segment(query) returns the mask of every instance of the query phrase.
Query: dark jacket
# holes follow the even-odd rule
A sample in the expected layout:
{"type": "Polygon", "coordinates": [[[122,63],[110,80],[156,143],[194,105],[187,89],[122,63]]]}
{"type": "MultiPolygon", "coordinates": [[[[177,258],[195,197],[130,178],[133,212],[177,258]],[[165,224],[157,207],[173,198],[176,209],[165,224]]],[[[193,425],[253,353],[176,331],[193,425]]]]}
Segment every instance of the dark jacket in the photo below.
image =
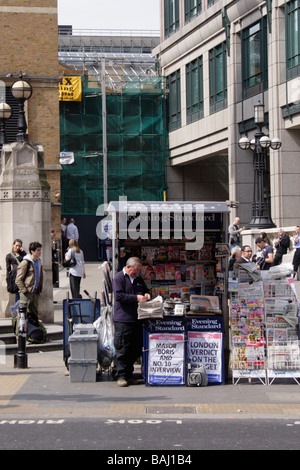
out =
{"type": "Polygon", "coordinates": [[[114,308],[114,313],[113,320],[117,322],[134,322],[138,320],[137,311],[138,303],[137,299],[137,295],[143,295],[150,292],[141,276],[137,276],[132,283],[130,279],[128,274],[124,274],[123,270],[117,274],[113,280],[114,308]]]}
{"type": "Polygon", "coordinates": [[[248,260],[243,257],[240,258],[234,262],[233,266],[233,270],[236,272],[238,271],[240,263],[241,264],[242,264],[250,262],[252,260],[246,261],[248,260]]]}
{"type": "Polygon", "coordinates": [[[280,239],[279,243],[277,244],[276,245],[276,254],[286,254],[290,244],[290,239],[288,235],[286,234],[284,234],[280,239]]]}
{"type": "Polygon", "coordinates": [[[17,268],[19,263],[22,261],[26,254],[26,253],[23,249],[19,254],[18,256],[15,254],[11,252],[12,253],[7,254],[6,259],[6,273],[8,276],[8,274],[12,269],[17,268]]]}

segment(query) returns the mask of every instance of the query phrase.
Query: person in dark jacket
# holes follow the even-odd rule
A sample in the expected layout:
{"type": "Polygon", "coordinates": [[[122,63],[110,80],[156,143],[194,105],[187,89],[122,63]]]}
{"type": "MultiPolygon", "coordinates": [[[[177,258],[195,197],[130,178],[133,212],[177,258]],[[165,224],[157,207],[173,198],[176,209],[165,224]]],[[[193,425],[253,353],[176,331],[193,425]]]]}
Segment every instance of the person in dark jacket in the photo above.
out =
{"type": "MultiPolygon", "coordinates": [[[[6,273],[7,279],[9,274],[12,270],[17,270],[17,268],[20,263],[26,255],[26,253],[23,249],[23,244],[21,239],[15,239],[12,245],[12,249],[10,253],[7,254],[6,259],[6,273]]],[[[16,303],[18,301],[20,297],[19,293],[18,291],[15,295],[15,299],[16,303]]]]}
{"type": "Polygon", "coordinates": [[[118,273],[113,280],[114,308],[114,313],[113,317],[115,333],[114,334],[114,344],[116,352],[116,368],[118,385],[124,387],[134,382],[132,377],[135,361],[141,356],[142,348],[142,322],[138,319],[137,310],[139,302],[145,302],[150,299],[149,289],[140,275],[142,264],[140,258],[132,257],[127,260],[126,266],[118,273]]]}
{"type": "Polygon", "coordinates": [[[278,229],[278,238],[275,242],[276,253],[275,253],[273,265],[274,266],[281,264],[283,255],[286,254],[288,249],[290,245],[290,238],[282,229],[278,229]]]}

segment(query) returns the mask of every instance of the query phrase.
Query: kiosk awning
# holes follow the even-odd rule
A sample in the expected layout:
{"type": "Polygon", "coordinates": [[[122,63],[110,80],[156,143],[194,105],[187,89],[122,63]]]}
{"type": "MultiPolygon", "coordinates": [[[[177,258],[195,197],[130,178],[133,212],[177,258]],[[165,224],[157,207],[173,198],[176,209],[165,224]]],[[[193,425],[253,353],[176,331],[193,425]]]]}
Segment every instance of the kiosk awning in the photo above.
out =
{"type": "Polygon", "coordinates": [[[193,211],[199,210],[199,206],[203,207],[204,212],[211,213],[229,213],[230,209],[226,203],[227,202],[218,202],[214,201],[210,202],[192,201],[166,201],[168,202],[160,201],[111,201],[108,206],[107,211],[109,213],[118,212],[120,213],[130,211],[142,212],[147,211],[163,212],[164,211],[183,211],[189,207],[193,211]]]}

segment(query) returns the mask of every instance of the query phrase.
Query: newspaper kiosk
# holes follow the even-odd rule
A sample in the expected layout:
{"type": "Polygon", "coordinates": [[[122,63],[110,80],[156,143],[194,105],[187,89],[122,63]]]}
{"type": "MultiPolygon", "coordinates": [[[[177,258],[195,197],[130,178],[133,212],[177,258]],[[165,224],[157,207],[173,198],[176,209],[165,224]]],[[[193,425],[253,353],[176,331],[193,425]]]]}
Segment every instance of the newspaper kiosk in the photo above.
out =
{"type": "Polygon", "coordinates": [[[111,240],[113,277],[125,264],[128,257],[137,256],[142,260],[142,275],[150,290],[152,299],[159,299],[162,303],[162,313],[160,318],[144,318],[144,373],[146,385],[188,385],[187,375],[190,369],[196,368],[200,364],[205,364],[208,374],[209,383],[224,383],[224,350],[229,351],[228,330],[227,280],[228,254],[227,236],[229,208],[225,202],[150,202],[133,202],[125,200],[109,202],[107,210],[107,215],[101,223],[106,225],[106,234],[111,240]],[[203,345],[207,344],[206,350],[192,347],[196,342],[203,345]],[[166,354],[171,347],[173,354],[166,354]],[[203,303],[209,301],[208,307],[203,303]]]}

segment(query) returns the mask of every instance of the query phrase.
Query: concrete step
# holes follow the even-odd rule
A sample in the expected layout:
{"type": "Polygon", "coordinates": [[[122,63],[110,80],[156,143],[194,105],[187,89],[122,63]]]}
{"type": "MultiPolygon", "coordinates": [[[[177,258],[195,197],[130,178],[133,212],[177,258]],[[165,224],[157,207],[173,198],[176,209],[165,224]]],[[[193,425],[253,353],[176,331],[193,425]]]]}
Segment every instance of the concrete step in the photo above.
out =
{"type": "MultiPolygon", "coordinates": [[[[63,357],[63,341],[62,339],[60,340],[49,340],[45,343],[41,344],[26,344],[26,353],[46,352],[51,351],[57,351],[61,350],[62,354],[62,359],[63,357]]],[[[5,351],[7,355],[15,355],[17,352],[18,348],[17,344],[7,344],[5,348],[5,351]]]]}
{"type": "MultiPolygon", "coordinates": [[[[31,344],[27,343],[26,349],[28,353],[31,352],[44,351],[63,350],[63,329],[62,325],[56,324],[44,324],[47,331],[47,339],[46,343],[40,344],[31,344]]],[[[14,334],[10,319],[4,319],[0,321],[0,344],[5,344],[5,350],[7,355],[11,355],[17,353],[17,340],[14,334]]]]}
{"type": "Polygon", "coordinates": [[[8,334],[13,333],[13,329],[12,327],[11,320],[10,322],[7,320],[0,320],[0,335],[4,334],[8,334]]]}

